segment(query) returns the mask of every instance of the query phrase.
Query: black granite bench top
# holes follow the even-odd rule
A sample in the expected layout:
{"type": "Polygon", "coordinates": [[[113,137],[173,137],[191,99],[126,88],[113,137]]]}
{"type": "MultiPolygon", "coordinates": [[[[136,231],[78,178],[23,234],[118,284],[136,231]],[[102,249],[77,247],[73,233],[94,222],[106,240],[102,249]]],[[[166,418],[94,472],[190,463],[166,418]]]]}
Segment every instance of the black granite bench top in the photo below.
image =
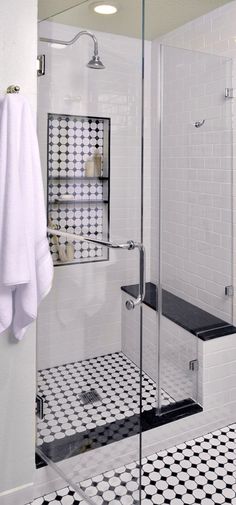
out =
{"type": "MultiPolygon", "coordinates": [[[[223,336],[236,333],[236,327],[209,313],[171,293],[163,289],[162,294],[162,313],[167,318],[198,337],[202,340],[206,341],[223,336]]],[[[146,292],[144,302],[146,305],[155,310],[158,310],[158,302],[157,289],[155,284],[148,282],[146,285],[146,292]]],[[[138,297],[138,285],[121,286],[122,290],[134,297],[138,297]]]]}

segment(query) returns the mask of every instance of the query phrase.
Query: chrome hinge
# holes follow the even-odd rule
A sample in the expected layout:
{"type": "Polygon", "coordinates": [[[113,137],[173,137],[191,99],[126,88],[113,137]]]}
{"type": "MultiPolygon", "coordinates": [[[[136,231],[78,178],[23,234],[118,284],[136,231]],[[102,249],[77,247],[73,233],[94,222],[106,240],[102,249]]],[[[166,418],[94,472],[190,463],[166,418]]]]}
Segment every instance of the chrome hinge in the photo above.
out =
{"type": "Polygon", "coordinates": [[[198,359],[193,360],[189,361],[189,370],[192,371],[198,371],[199,369],[199,364],[198,359]]]}
{"type": "Polygon", "coordinates": [[[37,58],[37,76],[44,76],[45,74],[45,56],[44,54],[42,55],[38,55],[37,58]]]}
{"type": "Polygon", "coordinates": [[[225,295],[229,297],[233,297],[234,295],[234,289],[233,285],[228,285],[230,286],[225,286],[225,295]]]}
{"type": "Polygon", "coordinates": [[[44,398],[42,396],[38,395],[36,395],[36,415],[42,420],[44,417],[44,398]]]}
{"type": "Polygon", "coordinates": [[[225,98],[230,99],[231,99],[235,98],[236,94],[235,96],[235,90],[232,88],[225,88],[225,98]]]}

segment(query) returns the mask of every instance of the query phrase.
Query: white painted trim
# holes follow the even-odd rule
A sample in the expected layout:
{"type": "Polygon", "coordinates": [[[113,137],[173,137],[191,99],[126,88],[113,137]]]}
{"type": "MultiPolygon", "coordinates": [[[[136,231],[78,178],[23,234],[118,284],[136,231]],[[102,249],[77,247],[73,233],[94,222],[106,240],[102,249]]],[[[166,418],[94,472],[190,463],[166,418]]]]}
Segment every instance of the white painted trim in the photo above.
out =
{"type": "Polygon", "coordinates": [[[28,502],[32,500],[33,494],[34,483],[32,481],[31,483],[20,486],[0,493],[0,504],[3,505],[24,505],[28,502]]]}

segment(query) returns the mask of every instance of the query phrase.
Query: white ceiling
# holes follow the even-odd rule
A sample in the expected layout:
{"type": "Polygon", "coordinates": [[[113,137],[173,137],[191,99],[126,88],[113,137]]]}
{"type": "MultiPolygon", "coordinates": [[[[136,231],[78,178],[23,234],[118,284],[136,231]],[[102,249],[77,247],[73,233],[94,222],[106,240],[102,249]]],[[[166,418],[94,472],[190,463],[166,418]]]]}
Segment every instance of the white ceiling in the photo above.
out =
{"type": "MultiPolygon", "coordinates": [[[[94,13],[91,4],[96,3],[97,0],[38,0],[39,8],[39,20],[50,19],[54,21],[83,28],[136,37],[140,37],[141,31],[141,0],[111,0],[111,3],[115,3],[118,7],[118,13],[114,15],[108,16],[101,15],[94,13]]],[[[146,17],[146,28],[145,38],[151,40],[168,32],[218,7],[235,0],[146,0],[145,19],[146,17]]]]}

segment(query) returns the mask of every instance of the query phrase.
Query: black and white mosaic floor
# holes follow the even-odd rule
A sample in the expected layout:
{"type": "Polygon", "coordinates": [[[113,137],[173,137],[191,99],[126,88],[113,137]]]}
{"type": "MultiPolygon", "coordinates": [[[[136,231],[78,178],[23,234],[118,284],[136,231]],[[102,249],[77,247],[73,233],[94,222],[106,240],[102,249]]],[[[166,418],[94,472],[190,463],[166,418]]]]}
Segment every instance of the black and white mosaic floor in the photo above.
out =
{"type": "MultiPolygon", "coordinates": [[[[236,423],[206,435],[152,455],[143,459],[142,475],[142,505],[184,505],[198,504],[203,505],[220,505],[227,504],[236,505],[236,423]]],[[[90,496],[96,505],[132,505],[138,501],[138,467],[135,462],[124,467],[113,470],[80,483],[81,488],[90,496]]],[[[39,498],[28,505],[87,505],[72,489],[67,487],[61,490],[39,498]]]]}
{"type": "MultiPolygon", "coordinates": [[[[38,379],[38,392],[45,400],[44,419],[37,424],[38,436],[38,446],[51,443],[66,437],[70,437],[107,425],[116,421],[129,418],[135,414],[139,413],[139,368],[121,352],[120,352],[40,371],[38,379]]],[[[150,410],[156,406],[156,389],[155,384],[147,374],[143,374],[143,410],[150,410]]],[[[162,406],[175,402],[165,391],[162,391],[162,406]]]]}

